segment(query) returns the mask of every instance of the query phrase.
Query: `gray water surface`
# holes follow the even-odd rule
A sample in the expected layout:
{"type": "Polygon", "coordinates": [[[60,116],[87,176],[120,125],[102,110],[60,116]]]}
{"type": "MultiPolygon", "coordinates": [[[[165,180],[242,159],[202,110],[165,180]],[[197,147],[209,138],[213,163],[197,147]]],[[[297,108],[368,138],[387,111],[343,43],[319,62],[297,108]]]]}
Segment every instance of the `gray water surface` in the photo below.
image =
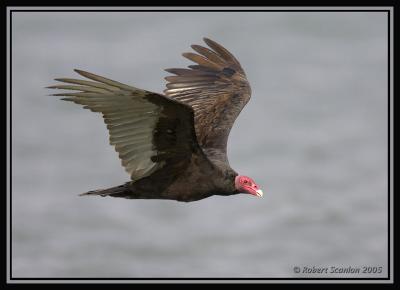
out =
{"type": "Polygon", "coordinates": [[[16,12],[12,20],[12,277],[383,277],[387,275],[387,17],[385,13],[360,12],[346,13],[275,12],[255,13],[86,13],[16,12]],[[117,185],[129,180],[115,152],[108,144],[108,134],[100,115],[50,96],[45,87],[54,83],[55,77],[77,77],[73,69],[82,69],[151,91],[163,92],[166,74],[162,68],[183,67],[190,63],[179,55],[190,50],[190,44],[201,44],[204,36],[216,40],[233,52],[245,70],[252,87],[253,95],[232,129],[228,147],[230,164],[238,173],[253,177],[264,191],[264,199],[245,195],[214,197],[191,203],[77,196],[80,192],[117,185]],[[294,266],[345,267],[382,266],[382,274],[316,274],[294,273],[294,266]]]}

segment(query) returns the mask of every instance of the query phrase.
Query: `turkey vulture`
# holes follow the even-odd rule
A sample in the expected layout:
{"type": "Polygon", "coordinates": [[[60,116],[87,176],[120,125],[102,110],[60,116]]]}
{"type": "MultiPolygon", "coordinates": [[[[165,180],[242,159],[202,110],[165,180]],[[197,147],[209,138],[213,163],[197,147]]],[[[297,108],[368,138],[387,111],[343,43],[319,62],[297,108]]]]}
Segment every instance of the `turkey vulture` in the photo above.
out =
{"type": "Polygon", "coordinates": [[[238,60],[227,50],[219,44],[209,39],[203,38],[209,48],[197,45],[191,46],[197,53],[183,53],[183,56],[196,63],[185,68],[173,68],[165,70],[174,75],[164,78],[168,81],[165,95],[144,90],[117,82],[82,70],[74,70],[87,80],[64,78],[54,79],[67,84],[54,85],[47,88],[75,91],[53,94],[53,96],[63,96],[62,100],[71,101],[93,111],[102,113],[110,135],[110,143],[118,153],[123,166],[130,175],[131,180],[119,186],[86,192],[80,195],[94,195],[120,197],[131,199],[168,199],[187,202],[199,200],[214,195],[226,196],[241,193],[246,193],[261,197],[264,193],[251,178],[239,174],[230,167],[226,151],[228,135],[235,120],[250,98],[251,90],[245,74],[238,60]]]}

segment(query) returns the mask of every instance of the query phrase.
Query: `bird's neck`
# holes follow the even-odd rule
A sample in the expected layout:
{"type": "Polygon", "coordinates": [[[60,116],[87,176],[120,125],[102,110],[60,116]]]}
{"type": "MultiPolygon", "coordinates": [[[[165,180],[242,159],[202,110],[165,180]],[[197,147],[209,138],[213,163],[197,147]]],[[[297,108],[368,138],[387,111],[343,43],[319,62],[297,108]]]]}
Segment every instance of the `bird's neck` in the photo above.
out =
{"type": "Polygon", "coordinates": [[[221,172],[221,174],[220,178],[214,179],[216,182],[215,186],[219,189],[215,194],[220,195],[230,195],[240,193],[236,190],[235,185],[235,177],[238,175],[233,169],[229,168],[225,168],[219,172],[221,172]]]}

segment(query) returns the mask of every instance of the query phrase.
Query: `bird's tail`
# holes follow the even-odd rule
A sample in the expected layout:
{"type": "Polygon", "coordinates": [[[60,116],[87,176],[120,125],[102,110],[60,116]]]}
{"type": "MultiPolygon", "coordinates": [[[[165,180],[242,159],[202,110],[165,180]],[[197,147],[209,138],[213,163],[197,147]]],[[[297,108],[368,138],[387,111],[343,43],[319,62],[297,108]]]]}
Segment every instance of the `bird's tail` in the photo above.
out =
{"type": "Polygon", "coordinates": [[[94,190],[90,191],[80,194],[80,196],[93,195],[107,196],[120,197],[127,197],[131,195],[132,195],[132,191],[131,191],[128,186],[130,184],[128,183],[122,185],[105,189],[94,190]]]}

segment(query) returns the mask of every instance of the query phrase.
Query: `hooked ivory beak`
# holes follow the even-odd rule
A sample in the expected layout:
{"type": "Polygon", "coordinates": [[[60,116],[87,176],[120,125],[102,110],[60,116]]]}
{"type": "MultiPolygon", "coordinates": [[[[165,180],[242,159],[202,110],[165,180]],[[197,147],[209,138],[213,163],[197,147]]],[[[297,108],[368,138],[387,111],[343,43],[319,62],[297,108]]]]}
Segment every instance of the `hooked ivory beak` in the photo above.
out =
{"type": "Polygon", "coordinates": [[[256,195],[259,197],[263,197],[263,191],[260,189],[259,188],[256,192],[256,195]]]}

